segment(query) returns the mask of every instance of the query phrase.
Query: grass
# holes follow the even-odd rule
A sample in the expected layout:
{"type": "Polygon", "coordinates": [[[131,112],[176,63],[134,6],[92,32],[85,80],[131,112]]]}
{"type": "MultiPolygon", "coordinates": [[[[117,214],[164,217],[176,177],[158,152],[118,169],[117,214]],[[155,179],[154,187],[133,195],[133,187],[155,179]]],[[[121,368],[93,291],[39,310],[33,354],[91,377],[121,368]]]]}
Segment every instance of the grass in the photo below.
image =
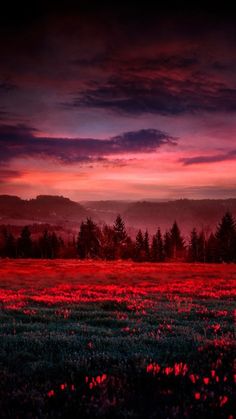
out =
{"type": "Polygon", "coordinates": [[[99,262],[67,260],[42,261],[32,260],[2,260],[0,267],[0,332],[1,336],[0,357],[0,405],[1,417],[10,418],[100,417],[126,418],[222,418],[233,419],[235,375],[235,289],[236,265],[160,264],[121,262],[99,262]]]}

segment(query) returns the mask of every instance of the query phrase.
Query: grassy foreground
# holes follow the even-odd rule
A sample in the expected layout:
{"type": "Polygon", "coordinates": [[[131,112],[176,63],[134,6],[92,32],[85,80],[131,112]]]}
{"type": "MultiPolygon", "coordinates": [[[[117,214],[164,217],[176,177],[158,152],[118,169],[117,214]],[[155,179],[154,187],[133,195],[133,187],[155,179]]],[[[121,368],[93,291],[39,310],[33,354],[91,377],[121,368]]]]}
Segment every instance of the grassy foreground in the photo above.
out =
{"type": "Polygon", "coordinates": [[[0,260],[0,416],[4,418],[110,418],[234,418],[234,391],[236,379],[235,364],[235,325],[236,265],[140,264],[129,262],[84,262],[73,260],[0,260]]]}

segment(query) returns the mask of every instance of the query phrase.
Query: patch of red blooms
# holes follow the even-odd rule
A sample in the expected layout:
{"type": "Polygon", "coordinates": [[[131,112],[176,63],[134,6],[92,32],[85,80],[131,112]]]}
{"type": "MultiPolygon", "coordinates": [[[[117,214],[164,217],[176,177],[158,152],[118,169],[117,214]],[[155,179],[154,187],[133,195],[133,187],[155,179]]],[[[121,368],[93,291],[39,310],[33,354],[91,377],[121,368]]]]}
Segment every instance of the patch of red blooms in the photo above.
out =
{"type": "Polygon", "coordinates": [[[51,391],[48,391],[47,395],[48,397],[52,397],[56,395],[55,394],[54,390],[49,390],[51,391]]]}
{"type": "Polygon", "coordinates": [[[228,401],[228,397],[225,395],[221,396],[220,396],[219,400],[220,406],[221,407],[227,403],[228,401]]]}
{"type": "MultiPolygon", "coordinates": [[[[230,265],[217,265],[217,269],[212,265],[201,265],[175,264],[155,264],[147,263],[141,265],[130,262],[98,262],[64,261],[60,260],[50,261],[42,260],[38,269],[39,261],[35,260],[30,261],[18,260],[5,260],[1,263],[0,270],[1,283],[0,296],[0,301],[5,309],[19,310],[33,302],[51,305],[93,302],[112,301],[120,304],[125,303],[128,309],[144,316],[160,297],[165,295],[178,312],[189,313],[194,306],[193,297],[200,297],[218,299],[223,297],[236,298],[235,275],[235,268],[230,265]],[[115,279],[110,279],[115,269],[115,279]],[[56,275],[59,269],[61,275],[56,275]],[[156,299],[150,298],[151,294],[156,299]]],[[[64,308],[57,314],[66,318],[70,316],[69,308],[64,308]]],[[[214,313],[219,316],[227,316],[227,310],[222,310],[214,313]]],[[[215,332],[220,331],[220,325],[216,324],[212,326],[215,332]]],[[[195,307],[200,313],[203,308],[195,307]]]]}
{"type": "Polygon", "coordinates": [[[189,368],[187,365],[187,364],[180,362],[181,363],[176,363],[172,366],[168,366],[162,367],[156,363],[154,361],[153,363],[149,363],[146,367],[146,369],[147,373],[151,373],[154,375],[155,375],[161,372],[163,374],[169,376],[167,375],[173,374],[176,376],[180,375],[185,376],[189,368]]]}
{"type": "Polygon", "coordinates": [[[211,382],[210,381],[209,377],[204,377],[203,380],[204,384],[207,385],[211,382]]]}
{"type": "Polygon", "coordinates": [[[85,378],[85,382],[91,390],[95,387],[98,386],[99,386],[107,380],[107,374],[104,373],[104,374],[96,376],[97,377],[90,377],[86,376],[85,378]]]}

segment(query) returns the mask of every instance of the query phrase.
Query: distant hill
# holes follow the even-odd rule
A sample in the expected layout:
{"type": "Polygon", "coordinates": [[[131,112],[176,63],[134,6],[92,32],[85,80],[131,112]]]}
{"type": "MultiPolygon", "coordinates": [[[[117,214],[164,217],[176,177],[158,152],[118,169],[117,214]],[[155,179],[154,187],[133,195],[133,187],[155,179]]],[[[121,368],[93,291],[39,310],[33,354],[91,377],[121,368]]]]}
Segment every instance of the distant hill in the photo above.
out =
{"type": "Polygon", "coordinates": [[[86,201],[82,202],[82,203],[87,210],[90,211],[94,218],[102,220],[105,220],[105,222],[110,224],[114,222],[114,220],[118,214],[124,214],[128,209],[130,205],[130,202],[124,201],[108,200],[106,201],[86,201]]]}
{"type": "Polygon", "coordinates": [[[227,209],[236,215],[236,199],[218,200],[180,200],[156,203],[144,202],[139,202],[134,204],[127,209],[124,214],[124,218],[128,224],[133,224],[136,226],[141,228],[147,226],[152,231],[154,226],[160,226],[163,231],[169,228],[175,219],[186,236],[194,226],[199,229],[203,229],[207,232],[213,230],[227,209]]]}
{"type": "Polygon", "coordinates": [[[159,225],[163,232],[171,227],[174,220],[177,221],[184,235],[188,235],[191,230],[194,226],[207,232],[214,230],[217,224],[225,212],[229,209],[236,218],[236,199],[215,199],[193,200],[183,199],[165,202],[156,202],[142,201],[138,202],[118,201],[88,201],[81,203],[74,202],[67,198],[60,196],[41,195],[34,199],[24,200],[16,196],[4,195],[0,195],[0,224],[8,223],[16,225],[39,223],[48,223],[65,227],[78,229],[80,222],[90,216],[101,225],[105,222],[109,224],[113,223],[118,213],[124,218],[129,231],[133,236],[139,227],[143,229],[148,228],[150,233],[154,233],[159,225]]]}
{"type": "Polygon", "coordinates": [[[86,203],[87,208],[91,210],[95,218],[101,216],[107,223],[114,219],[119,211],[128,226],[143,229],[148,228],[151,233],[155,232],[159,225],[163,231],[170,228],[175,219],[186,236],[195,225],[199,229],[204,229],[206,233],[213,230],[223,215],[227,210],[231,211],[236,218],[236,199],[214,199],[195,200],[182,199],[178,200],[163,202],[151,202],[145,201],[129,203],[130,202],[118,202],[116,207],[116,201],[102,201],[86,203]]]}
{"type": "Polygon", "coordinates": [[[26,200],[20,199],[19,197],[6,195],[0,195],[0,214],[1,224],[5,221],[12,221],[14,220],[19,222],[24,220],[28,222],[44,222],[62,225],[69,223],[71,224],[75,223],[78,224],[90,214],[81,204],[71,201],[70,199],[59,196],[41,195],[34,199],[26,200]]]}

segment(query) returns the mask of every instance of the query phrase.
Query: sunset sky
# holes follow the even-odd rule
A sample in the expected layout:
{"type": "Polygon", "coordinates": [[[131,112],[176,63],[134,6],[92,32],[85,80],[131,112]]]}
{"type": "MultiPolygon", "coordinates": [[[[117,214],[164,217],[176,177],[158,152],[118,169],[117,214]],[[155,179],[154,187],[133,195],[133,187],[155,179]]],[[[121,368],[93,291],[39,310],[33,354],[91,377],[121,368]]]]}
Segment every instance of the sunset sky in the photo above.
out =
{"type": "Polygon", "coordinates": [[[229,11],[207,10],[154,9],[147,2],[135,7],[121,6],[119,2],[108,3],[85,1],[76,6],[69,2],[41,2],[35,11],[21,5],[17,9],[4,11],[0,17],[0,193],[30,198],[42,194],[64,195],[74,200],[121,199],[138,200],[142,199],[215,198],[236,197],[236,28],[234,16],[229,11]]]}

